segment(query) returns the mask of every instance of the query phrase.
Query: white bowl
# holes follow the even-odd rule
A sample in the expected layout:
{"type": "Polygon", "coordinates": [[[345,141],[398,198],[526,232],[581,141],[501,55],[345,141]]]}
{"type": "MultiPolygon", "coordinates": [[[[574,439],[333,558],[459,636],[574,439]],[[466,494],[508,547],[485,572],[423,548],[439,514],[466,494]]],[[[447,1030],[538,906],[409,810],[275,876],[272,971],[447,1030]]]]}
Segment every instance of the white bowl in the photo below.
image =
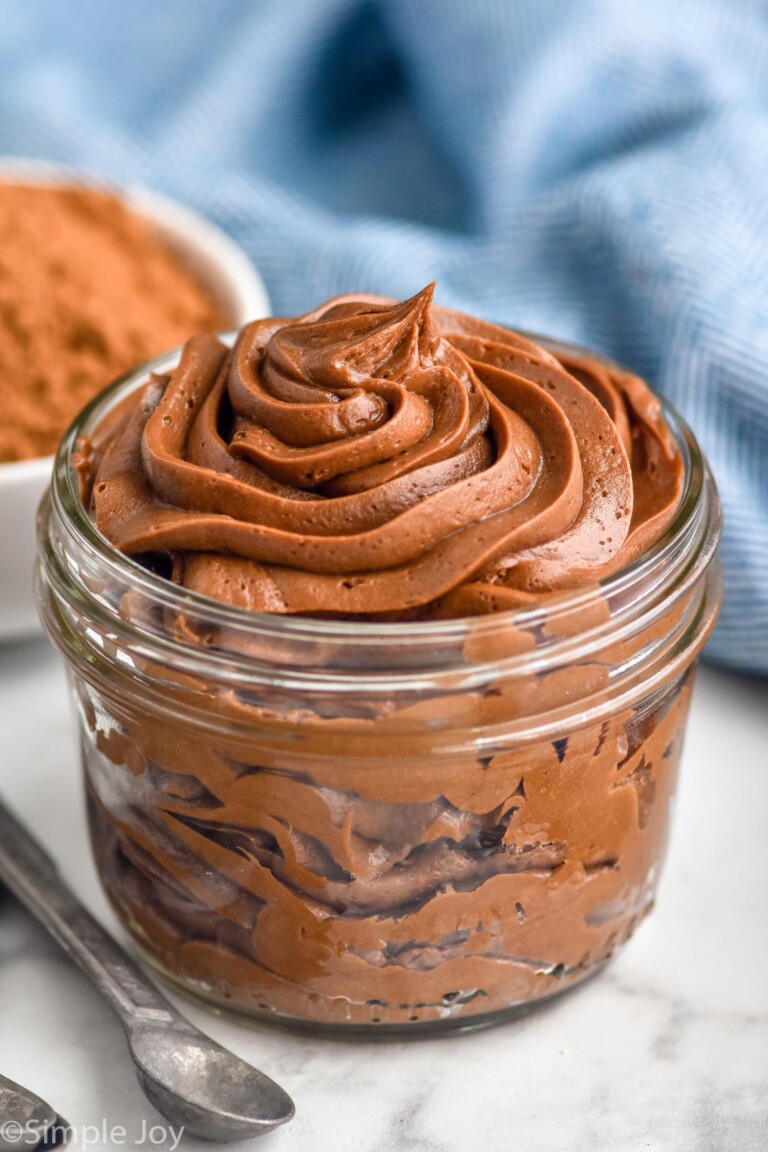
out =
{"type": "MultiPolygon", "coordinates": [[[[200,279],[227,313],[233,328],[270,313],[270,302],[261,277],[244,252],[226,234],[192,210],[158,194],[139,187],[120,187],[88,174],[46,162],[1,159],[0,181],[28,184],[63,184],[98,188],[116,194],[138,214],[151,222],[164,241],[200,279]]],[[[51,475],[52,456],[0,464],[0,641],[18,639],[41,632],[33,597],[33,574],[35,550],[35,513],[51,475]]]]}

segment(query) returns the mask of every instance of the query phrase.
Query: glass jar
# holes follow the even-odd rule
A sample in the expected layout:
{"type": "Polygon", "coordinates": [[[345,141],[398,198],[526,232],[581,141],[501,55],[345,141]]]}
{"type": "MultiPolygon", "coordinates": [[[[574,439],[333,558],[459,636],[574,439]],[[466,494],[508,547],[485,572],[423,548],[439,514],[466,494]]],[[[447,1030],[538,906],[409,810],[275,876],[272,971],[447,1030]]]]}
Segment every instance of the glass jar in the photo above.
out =
{"type": "Polygon", "coordinates": [[[545,599],[537,608],[453,621],[365,624],[248,613],[183,590],[117,552],[96,530],[83,504],[73,454],[115,405],[156,371],[174,366],[170,355],[117,382],[84,411],[61,446],[39,520],[38,601],[46,628],[67,661],[76,704],[93,850],[108,897],[147,960],[180,987],[218,1005],[254,1016],[349,1031],[448,1029],[488,1023],[570,988],[601,968],[652,906],[664,853],[695,661],[714,623],[721,593],[716,551],[720,513],[712,477],[688,428],[665,402],[662,409],[684,457],[685,479],[681,506],[666,534],[634,563],[595,586],[545,599]]]}

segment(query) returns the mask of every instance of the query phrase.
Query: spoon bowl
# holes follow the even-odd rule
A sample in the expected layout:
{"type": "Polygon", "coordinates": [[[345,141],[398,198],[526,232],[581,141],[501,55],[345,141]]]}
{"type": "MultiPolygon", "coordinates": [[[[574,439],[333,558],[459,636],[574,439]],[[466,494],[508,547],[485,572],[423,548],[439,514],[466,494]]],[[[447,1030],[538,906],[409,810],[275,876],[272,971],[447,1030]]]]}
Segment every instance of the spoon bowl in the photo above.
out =
{"type": "Polygon", "coordinates": [[[141,1086],[151,1102],[174,1127],[183,1127],[186,1134],[216,1141],[243,1139],[261,1135],[290,1120],[294,1114],[294,1105],[287,1093],[271,1079],[201,1033],[170,1030],[166,1027],[139,1024],[131,1028],[128,1035],[130,1048],[141,1086]]]}

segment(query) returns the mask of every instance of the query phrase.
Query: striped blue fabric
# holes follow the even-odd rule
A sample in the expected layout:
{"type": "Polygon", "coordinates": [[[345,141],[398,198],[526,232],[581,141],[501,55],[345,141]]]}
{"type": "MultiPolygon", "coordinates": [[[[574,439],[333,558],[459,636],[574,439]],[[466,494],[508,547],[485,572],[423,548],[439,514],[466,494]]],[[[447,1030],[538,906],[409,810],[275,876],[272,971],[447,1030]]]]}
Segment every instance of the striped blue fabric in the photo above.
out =
{"type": "Polygon", "coordinates": [[[106,5],[100,0],[3,0],[0,27],[0,151],[77,163],[120,180],[142,180],[205,211],[236,238],[262,268],[277,311],[295,314],[342,290],[369,290],[403,297],[437,276],[441,301],[504,322],[578,341],[612,354],[665,391],[693,425],[714,467],[724,503],[725,606],[708,655],[735,667],[768,673],[768,8],[763,0],[549,0],[151,0],[106,5]]]}

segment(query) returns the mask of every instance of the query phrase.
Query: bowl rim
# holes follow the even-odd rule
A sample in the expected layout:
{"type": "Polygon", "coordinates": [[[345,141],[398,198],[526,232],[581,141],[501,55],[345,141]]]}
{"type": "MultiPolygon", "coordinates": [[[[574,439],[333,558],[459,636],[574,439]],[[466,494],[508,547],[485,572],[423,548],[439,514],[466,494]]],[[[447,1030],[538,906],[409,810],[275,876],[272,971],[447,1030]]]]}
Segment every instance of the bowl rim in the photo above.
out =
{"type": "Polygon", "coordinates": [[[42,476],[46,478],[52,469],[56,454],[51,455],[31,457],[22,460],[0,461],[0,492],[5,486],[15,482],[22,482],[26,480],[35,480],[42,476]]]}

